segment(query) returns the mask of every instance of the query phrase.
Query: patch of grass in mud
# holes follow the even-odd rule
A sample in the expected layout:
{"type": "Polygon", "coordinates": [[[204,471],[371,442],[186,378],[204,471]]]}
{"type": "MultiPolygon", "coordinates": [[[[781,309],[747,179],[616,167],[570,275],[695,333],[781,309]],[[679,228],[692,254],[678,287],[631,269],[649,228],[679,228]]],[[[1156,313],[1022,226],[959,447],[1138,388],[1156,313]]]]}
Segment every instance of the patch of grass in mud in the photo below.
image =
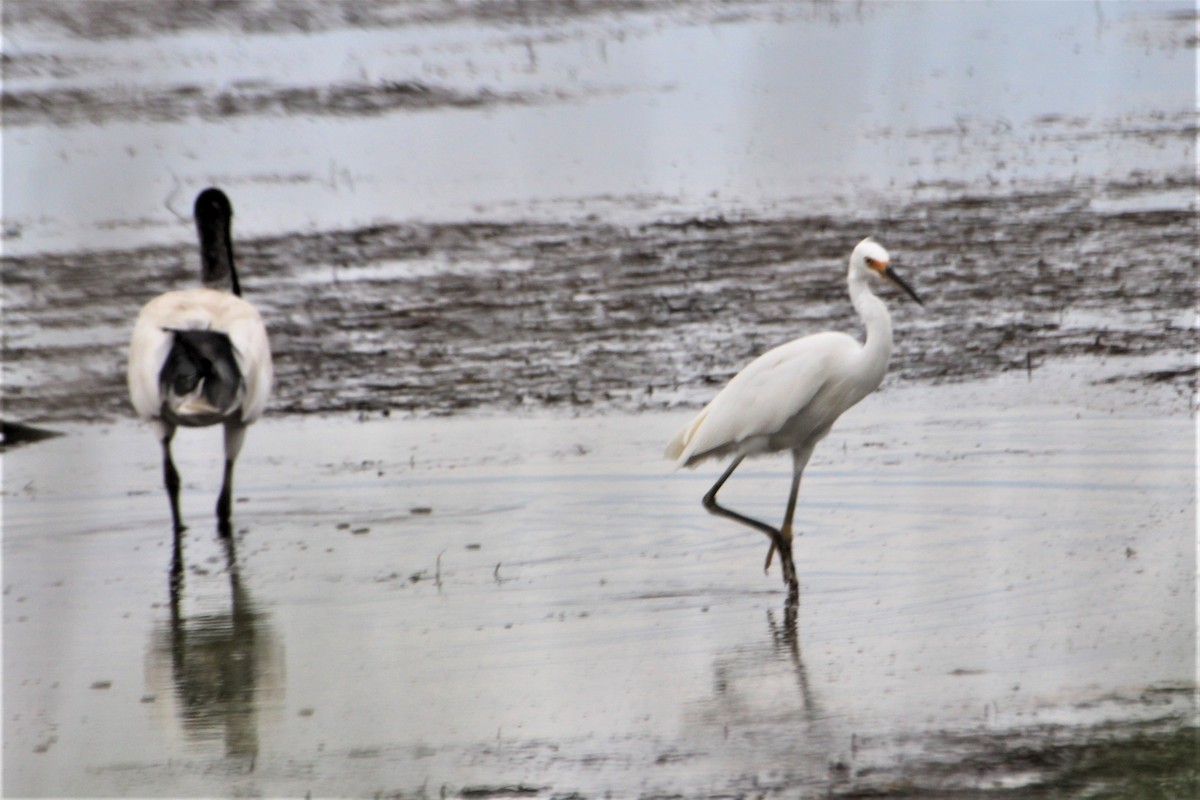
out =
{"type": "Polygon", "coordinates": [[[876,777],[869,786],[857,782],[832,790],[831,796],[839,798],[951,798],[966,800],[974,798],[1014,798],[1018,800],[1081,798],[1109,800],[1191,800],[1200,796],[1200,727],[1188,726],[1168,731],[1138,732],[1133,735],[1043,747],[1021,746],[1010,748],[1002,741],[991,742],[985,751],[951,765],[941,763],[906,766],[902,775],[882,782],[876,777]]]}
{"type": "Polygon", "coordinates": [[[1200,798],[1200,727],[1187,727],[1173,732],[1150,736],[1139,735],[1127,741],[1095,743],[1068,748],[1063,758],[1068,767],[1046,788],[1075,793],[1082,792],[1093,798],[1139,798],[1145,800],[1156,798],[1200,798]]]}

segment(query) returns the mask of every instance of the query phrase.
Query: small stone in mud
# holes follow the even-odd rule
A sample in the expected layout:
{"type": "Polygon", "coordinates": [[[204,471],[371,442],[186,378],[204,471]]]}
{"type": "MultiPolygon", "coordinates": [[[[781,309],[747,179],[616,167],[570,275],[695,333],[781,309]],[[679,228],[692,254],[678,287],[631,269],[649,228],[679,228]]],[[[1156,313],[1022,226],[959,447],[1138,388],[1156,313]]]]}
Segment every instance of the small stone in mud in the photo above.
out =
{"type": "Polygon", "coordinates": [[[108,680],[102,680],[100,681],[96,681],[92,683],[90,688],[94,690],[106,690],[112,688],[112,681],[108,680]]]}
{"type": "Polygon", "coordinates": [[[432,508],[424,506],[418,506],[410,509],[410,514],[417,515],[427,515],[432,513],[432,508]]]}
{"type": "Polygon", "coordinates": [[[305,717],[310,717],[314,715],[315,711],[313,708],[306,707],[299,710],[298,712],[298,716],[305,717]]]}
{"type": "Polygon", "coordinates": [[[336,529],[341,530],[346,530],[351,527],[350,523],[344,522],[336,524],[336,529]]]}
{"type": "Polygon", "coordinates": [[[139,702],[146,704],[152,703],[156,702],[156,696],[152,694],[142,695],[139,702]]]}
{"type": "Polygon", "coordinates": [[[479,543],[470,543],[465,546],[465,549],[471,551],[476,551],[480,550],[482,545],[479,543]]]}
{"type": "Polygon", "coordinates": [[[370,527],[361,527],[359,528],[355,528],[350,532],[354,535],[362,535],[366,534],[370,532],[370,527]]]}

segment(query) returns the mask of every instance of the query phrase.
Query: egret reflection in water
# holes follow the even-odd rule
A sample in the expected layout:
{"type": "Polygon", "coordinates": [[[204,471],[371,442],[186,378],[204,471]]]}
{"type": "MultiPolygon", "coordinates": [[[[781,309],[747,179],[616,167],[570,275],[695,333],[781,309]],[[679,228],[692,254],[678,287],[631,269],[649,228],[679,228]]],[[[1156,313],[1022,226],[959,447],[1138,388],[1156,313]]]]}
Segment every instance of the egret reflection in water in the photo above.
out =
{"type": "Polygon", "coordinates": [[[822,715],[820,704],[811,688],[802,655],[798,630],[798,606],[789,602],[784,604],[781,620],[775,609],[767,609],[767,636],[739,645],[717,656],[713,663],[712,695],[698,704],[700,720],[728,731],[768,717],[786,716],[805,726],[815,725],[822,715]]]}
{"type": "Polygon", "coordinates": [[[194,568],[190,590],[184,560],[182,533],[175,533],[169,583],[170,589],[169,618],[154,630],[147,654],[147,683],[162,716],[161,722],[190,746],[221,748],[226,759],[236,759],[246,771],[253,771],[258,756],[260,727],[264,719],[274,717],[282,705],[285,682],[283,648],[266,615],[257,610],[241,578],[236,555],[236,542],[233,536],[217,536],[224,551],[224,569],[219,573],[194,568]],[[189,614],[186,609],[189,605],[217,606],[189,614]]]}
{"type": "Polygon", "coordinates": [[[843,761],[843,743],[830,725],[830,718],[813,688],[803,656],[803,643],[798,630],[799,607],[789,601],[780,609],[767,609],[765,630],[756,626],[749,627],[756,635],[718,654],[712,664],[712,691],[692,705],[685,751],[703,753],[712,760],[713,773],[736,787],[750,788],[773,784],[798,785],[815,776],[823,776],[843,761]]]}

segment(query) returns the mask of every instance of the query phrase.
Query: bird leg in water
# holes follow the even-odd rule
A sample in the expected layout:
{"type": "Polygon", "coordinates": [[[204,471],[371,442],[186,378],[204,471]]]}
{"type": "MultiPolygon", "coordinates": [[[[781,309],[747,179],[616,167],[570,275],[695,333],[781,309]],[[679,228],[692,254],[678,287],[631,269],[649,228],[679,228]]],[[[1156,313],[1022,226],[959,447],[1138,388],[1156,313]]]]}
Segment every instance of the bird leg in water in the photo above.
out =
{"type": "Polygon", "coordinates": [[[776,549],[780,552],[784,575],[784,582],[789,588],[789,593],[795,593],[797,582],[792,556],[791,539],[780,530],[768,524],[718,505],[716,495],[745,457],[739,455],[705,495],[703,499],[703,505],[711,513],[728,518],[760,531],[769,537],[772,543],[766,564],[767,568],[776,549]]]}
{"type": "Polygon", "coordinates": [[[233,460],[225,460],[223,481],[216,509],[220,531],[223,536],[228,536],[231,532],[230,520],[231,516],[231,505],[233,464],[233,460]]]}
{"type": "Polygon", "coordinates": [[[233,472],[234,464],[244,441],[246,428],[237,421],[230,421],[225,424],[224,435],[225,465],[222,486],[216,509],[219,524],[222,535],[229,535],[231,531],[231,515],[233,472]]]}
{"type": "MultiPolygon", "coordinates": [[[[786,550],[781,550],[785,582],[792,586],[795,582],[795,576],[794,563],[791,556],[791,544],[793,540],[792,524],[796,507],[802,472],[796,471],[794,473],[784,520],[780,530],[780,537],[786,544],[786,550]]],[[[773,538],[764,566],[764,572],[769,571],[775,551],[779,548],[773,538]]]]}
{"type": "Polygon", "coordinates": [[[178,533],[186,529],[182,522],[179,507],[179,494],[181,483],[179,474],[173,462],[170,446],[174,433],[174,428],[169,428],[163,432],[161,441],[163,452],[163,461],[164,483],[167,490],[171,508],[174,531],[178,533]]]}

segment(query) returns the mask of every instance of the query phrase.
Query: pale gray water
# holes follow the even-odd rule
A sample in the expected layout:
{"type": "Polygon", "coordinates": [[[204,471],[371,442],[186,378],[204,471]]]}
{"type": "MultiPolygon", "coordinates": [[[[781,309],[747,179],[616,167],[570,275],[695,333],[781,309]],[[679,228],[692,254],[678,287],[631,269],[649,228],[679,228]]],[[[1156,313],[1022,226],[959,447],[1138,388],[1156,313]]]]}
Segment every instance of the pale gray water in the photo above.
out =
{"type": "MultiPolygon", "coordinates": [[[[141,23],[153,36],[68,37],[36,3],[6,3],[4,174],[5,251],[14,253],[191,241],[190,200],[203,185],[219,182],[234,198],[240,232],[247,236],[331,230],[391,221],[579,216],[590,210],[620,219],[670,212],[815,210],[874,215],[924,196],[1028,191],[1049,182],[1104,195],[1092,182],[1184,178],[1194,161],[1196,59],[1189,3],[740,3],[720,5],[652,2],[636,13],[621,4],[588,4],[589,13],[537,14],[515,4],[468,5],[459,18],[372,1],[359,5],[379,12],[379,25],[355,28],[314,13],[301,32],[292,27],[312,3],[292,3],[295,13],[266,25],[236,3],[218,17],[179,21],[149,13],[141,23]]],[[[120,31],[116,8],[73,23],[92,32],[120,31]]],[[[1189,206],[1195,189],[1156,193],[1155,205],[1189,206]]]]}
{"type": "MultiPolygon", "coordinates": [[[[212,526],[220,438],[196,431],[179,442],[188,531],[183,589],[173,616],[169,593],[170,536],[152,436],[130,424],[73,428],[70,436],[10,452],[5,462],[5,792],[9,795],[371,795],[524,786],[540,797],[720,796],[911,785],[917,790],[1033,785],[1061,774],[1053,749],[1195,725],[1194,453],[1192,421],[1159,389],[1160,413],[1148,414],[1132,394],[1051,370],[1066,395],[1050,401],[1042,381],[1015,377],[956,387],[890,390],[850,414],[817,454],[804,485],[797,556],[802,578],[798,619],[788,618],[778,574],[762,575],[765,538],[705,514],[698,503],[716,468],[676,474],[658,452],[686,415],[469,417],[440,420],[269,419],[254,429],[240,469],[235,584],[212,526]],[[1004,755],[1015,748],[1044,753],[1039,762],[1004,755]]],[[[752,463],[728,485],[726,501],[768,517],[780,512],[787,483],[786,460],[752,463]]]]}
{"type": "MultiPolygon", "coordinates": [[[[5,795],[715,797],[1091,790],[1104,785],[1194,796],[1195,774],[1195,15],[1188,3],[596,4],[557,14],[540,5],[297,1],[279,7],[232,3],[215,16],[168,14],[177,6],[4,3],[4,413],[68,434],[4,454],[4,791],[5,795]],[[698,503],[716,468],[674,474],[658,454],[678,425],[754,352],[819,328],[855,329],[841,280],[845,253],[865,233],[879,234],[929,303],[923,311],[890,295],[899,342],[888,383],[838,426],[807,474],[800,515],[801,608],[791,617],[775,574],[761,575],[762,537],[706,515],[698,503]],[[130,419],[121,384],[129,322],[142,301],[195,279],[191,198],[208,182],[231,192],[243,284],[268,317],[280,380],[272,413],[252,430],[239,470],[235,562],[212,533],[220,435],[194,430],[178,438],[188,532],[182,590],[171,595],[172,546],[155,442],[130,419]]],[[[780,512],[787,459],[744,466],[727,498],[766,517],[780,512]]]]}

